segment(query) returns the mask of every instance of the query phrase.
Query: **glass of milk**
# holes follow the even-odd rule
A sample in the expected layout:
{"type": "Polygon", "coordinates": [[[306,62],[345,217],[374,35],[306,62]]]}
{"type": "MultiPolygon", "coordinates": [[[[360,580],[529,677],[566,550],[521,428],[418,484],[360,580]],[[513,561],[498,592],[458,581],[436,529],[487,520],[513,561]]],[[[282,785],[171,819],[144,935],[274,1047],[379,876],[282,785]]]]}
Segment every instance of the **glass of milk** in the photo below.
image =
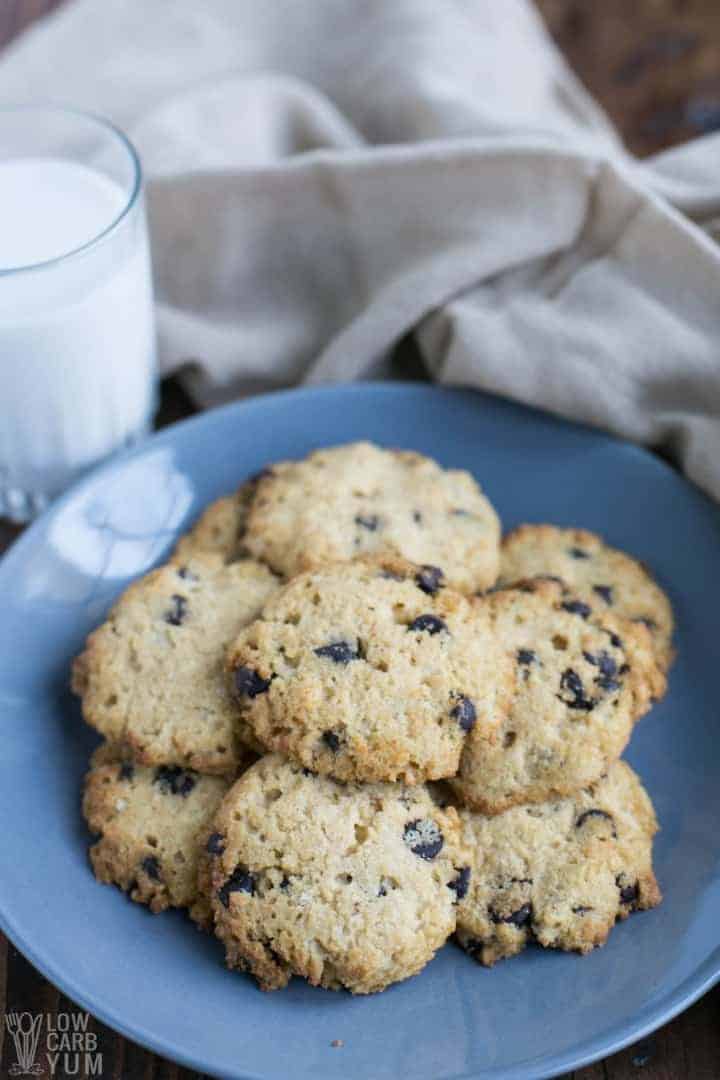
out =
{"type": "Polygon", "coordinates": [[[0,109],[0,513],[17,521],[27,521],[88,467],[147,432],[156,404],[156,357],[150,261],[140,165],[135,150],[121,132],[99,118],[64,109],[21,107],[0,109]]]}

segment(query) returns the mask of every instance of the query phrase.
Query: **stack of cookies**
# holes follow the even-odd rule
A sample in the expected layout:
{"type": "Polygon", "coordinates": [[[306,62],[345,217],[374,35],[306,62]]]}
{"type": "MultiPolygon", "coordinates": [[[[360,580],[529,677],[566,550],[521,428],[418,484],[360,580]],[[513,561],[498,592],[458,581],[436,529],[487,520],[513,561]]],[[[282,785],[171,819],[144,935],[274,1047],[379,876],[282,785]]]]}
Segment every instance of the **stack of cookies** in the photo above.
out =
{"type": "Polygon", "coordinates": [[[653,807],[637,776],[620,758],[636,722],[664,692],[671,655],[672,614],[667,598],[640,564],[586,531],[526,525],[501,540],[498,516],[469,473],[444,469],[426,457],[360,443],[315,452],[305,460],[274,465],[208,510],[180,542],[169,562],[132,585],[89,640],[72,673],[85,718],[106,740],[94,754],[85,784],[84,813],[93,834],[90,861],[98,880],[115,884],[155,912],[181,906],[222,941],[229,967],[250,971],[265,990],[283,987],[294,973],[324,987],[372,993],[420,971],[452,934],[471,956],[486,965],[519,952],[528,943],[583,952],[603,943],[616,920],[660,902],[652,867],[653,807]]]}

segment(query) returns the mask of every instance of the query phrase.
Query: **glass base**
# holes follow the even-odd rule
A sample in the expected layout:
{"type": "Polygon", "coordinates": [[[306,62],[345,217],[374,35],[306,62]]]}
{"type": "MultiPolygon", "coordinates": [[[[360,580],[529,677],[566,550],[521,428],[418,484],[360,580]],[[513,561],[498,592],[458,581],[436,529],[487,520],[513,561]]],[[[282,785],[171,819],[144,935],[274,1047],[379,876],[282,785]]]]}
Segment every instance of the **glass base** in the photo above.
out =
{"type": "Polygon", "coordinates": [[[52,501],[93,468],[112,458],[116,454],[135,445],[148,435],[152,429],[152,419],[157,407],[156,395],[154,395],[153,407],[148,420],[140,429],[124,439],[114,451],[80,469],[72,471],[67,477],[67,481],[62,487],[51,492],[34,490],[27,490],[0,480],[0,518],[5,518],[16,524],[26,524],[32,521],[48,507],[52,501]]]}
{"type": "Polygon", "coordinates": [[[34,492],[26,492],[14,487],[0,488],[0,517],[4,517],[14,523],[21,524],[30,522],[36,517],[49,505],[50,497],[46,494],[34,492]]]}

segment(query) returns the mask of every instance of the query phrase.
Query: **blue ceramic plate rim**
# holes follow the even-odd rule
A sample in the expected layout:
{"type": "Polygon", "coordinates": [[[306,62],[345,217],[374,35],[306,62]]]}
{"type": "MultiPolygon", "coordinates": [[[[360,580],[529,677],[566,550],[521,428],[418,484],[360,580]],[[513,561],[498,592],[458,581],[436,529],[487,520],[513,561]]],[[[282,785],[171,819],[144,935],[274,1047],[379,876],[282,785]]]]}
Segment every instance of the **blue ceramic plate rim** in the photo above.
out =
{"type": "MultiPolygon", "coordinates": [[[[367,391],[387,395],[471,395],[482,401],[501,401],[521,413],[548,418],[548,414],[471,390],[432,386],[415,382],[368,382],[278,390],[227,404],[170,425],[91,470],[50,506],[13,544],[0,561],[0,571],[7,572],[16,561],[21,562],[43,524],[98,481],[102,476],[164,444],[173,443],[191,428],[211,427],[226,415],[262,410],[266,402],[286,400],[295,404],[321,396],[341,396],[367,391]]],[[[692,974],[657,1002],[594,1036],[554,1055],[545,1055],[538,1062],[448,1074],[447,1080],[543,1080],[590,1064],[617,1052],[645,1037],[685,1010],[720,981],[720,949],[715,948],[692,974]]],[[[201,1055],[184,1053],[172,1040],[154,1034],[139,1023],[126,1021],[111,1008],[87,994],[68,971],[61,970],[43,956],[42,948],[16,927],[11,910],[0,906],[0,929],[34,966],[64,994],[114,1030],[147,1048],[186,1067],[208,1073],[208,1065],[201,1055]]],[[[630,448],[676,479],[675,471],[644,449],[606,436],[607,440],[630,448]]],[[[262,1073],[234,1070],[210,1075],[234,1077],[238,1080],[265,1080],[262,1073]]],[[[595,430],[557,418],[558,425],[579,430],[595,430]]],[[[693,488],[697,497],[710,502],[702,492],[693,488]]],[[[343,1075],[340,1061],[337,1076],[343,1075]]]]}

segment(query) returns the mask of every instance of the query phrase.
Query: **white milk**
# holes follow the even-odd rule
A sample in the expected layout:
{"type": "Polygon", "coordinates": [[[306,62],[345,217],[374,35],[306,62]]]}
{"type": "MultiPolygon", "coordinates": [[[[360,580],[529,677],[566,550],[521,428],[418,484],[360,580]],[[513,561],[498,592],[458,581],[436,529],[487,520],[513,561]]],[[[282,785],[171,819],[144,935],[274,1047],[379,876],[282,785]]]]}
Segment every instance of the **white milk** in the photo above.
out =
{"type": "Polygon", "coordinates": [[[23,503],[28,495],[31,510],[67,485],[79,472],[144,431],[153,409],[155,352],[150,269],[143,201],[139,200],[114,229],[129,197],[112,179],[84,165],[58,159],[32,157],[0,161],[0,510],[26,517],[23,503]],[[96,240],[108,228],[108,236],[96,240]]]}

